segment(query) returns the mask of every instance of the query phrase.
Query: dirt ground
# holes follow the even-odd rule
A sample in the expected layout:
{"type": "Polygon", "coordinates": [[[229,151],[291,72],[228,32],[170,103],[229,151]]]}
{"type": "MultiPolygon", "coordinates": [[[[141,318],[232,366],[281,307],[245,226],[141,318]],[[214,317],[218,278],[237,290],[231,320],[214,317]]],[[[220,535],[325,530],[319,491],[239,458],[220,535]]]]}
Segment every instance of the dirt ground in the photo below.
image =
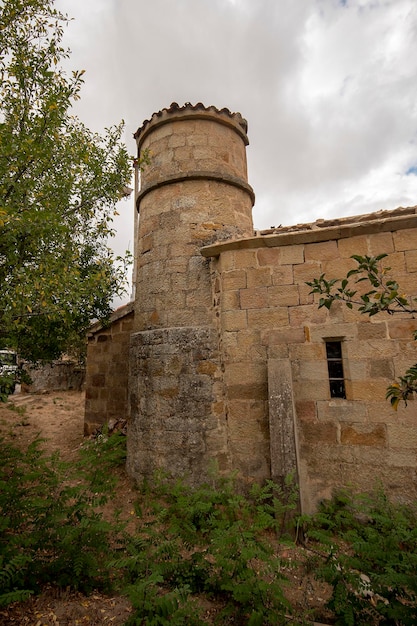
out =
{"type": "MultiPolygon", "coordinates": [[[[4,436],[13,438],[15,445],[24,446],[39,436],[45,439],[43,446],[48,453],[59,451],[61,457],[65,460],[74,460],[77,456],[78,450],[83,441],[84,393],[75,391],[61,391],[39,394],[14,394],[6,404],[0,404],[0,433],[4,436]]],[[[44,590],[41,595],[24,603],[14,604],[0,610],[0,626],[16,625],[29,626],[65,626],[110,624],[114,626],[123,626],[131,613],[131,606],[126,598],[117,596],[109,597],[96,592],[87,597],[74,592],[59,591],[51,587],[44,590]]],[[[301,568],[294,566],[285,572],[290,581],[288,595],[290,601],[302,611],[315,608],[323,609],[329,590],[301,568]]],[[[123,508],[127,518],[135,497],[134,485],[126,475],[122,475],[115,507],[123,508]]],[[[283,556],[293,561],[298,560],[301,548],[292,550],[285,548],[283,556]]],[[[323,621],[327,611],[322,611],[323,621]]]]}
{"type": "Polygon", "coordinates": [[[10,436],[14,438],[16,444],[24,445],[32,441],[39,435],[46,440],[44,446],[48,452],[59,451],[64,460],[71,460],[75,458],[79,447],[83,440],[83,421],[85,397],[83,392],[75,391],[59,391],[50,393],[34,394],[19,393],[10,397],[8,403],[0,406],[0,416],[3,433],[8,427],[10,436]]]}

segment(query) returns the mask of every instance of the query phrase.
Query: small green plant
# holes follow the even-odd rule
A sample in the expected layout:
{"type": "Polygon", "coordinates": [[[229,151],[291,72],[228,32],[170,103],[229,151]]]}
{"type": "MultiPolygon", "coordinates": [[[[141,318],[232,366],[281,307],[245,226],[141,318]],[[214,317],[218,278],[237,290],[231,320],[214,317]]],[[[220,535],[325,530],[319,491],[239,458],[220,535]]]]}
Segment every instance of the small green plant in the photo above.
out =
{"type": "Polygon", "coordinates": [[[10,373],[5,373],[0,376],[0,402],[6,402],[8,397],[13,393],[15,389],[16,379],[14,374],[10,373]]]}
{"type": "Polygon", "coordinates": [[[80,449],[80,459],[77,467],[86,481],[88,481],[92,491],[103,493],[107,499],[114,489],[117,483],[117,477],[114,471],[117,467],[124,466],[126,458],[126,436],[119,432],[115,432],[110,435],[105,427],[102,432],[96,438],[86,441],[80,449]]]}
{"type": "Polygon", "coordinates": [[[315,559],[316,575],[332,586],[333,592],[328,606],[336,615],[339,626],[351,626],[376,624],[410,626],[417,624],[417,514],[414,508],[391,503],[382,491],[372,495],[354,495],[345,491],[336,495],[332,501],[323,503],[317,514],[307,522],[307,535],[310,541],[316,542],[315,559]],[[321,552],[321,559],[316,558],[321,552]]]}
{"type": "Polygon", "coordinates": [[[25,415],[27,411],[27,407],[25,406],[19,406],[12,403],[8,403],[7,406],[8,409],[16,413],[20,416],[22,417],[25,416],[25,415]]]}
{"type": "Polygon", "coordinates": [[[286,580],[283,574],[283,563],[273,547],[287,538],[288,516],[296,508],[297,496],[291,481],[281,487],[268,480],[263,486],[254,485],[247,495],[238,492],[234,477],[224,478],[214,474],[210,483],[194,489],[180,481],[176,483],[161,477],[154,488],[149,487],[141,493],[136,504],[137,527],[135,532],[127,533],[115,517],[111,522],[104,519],[100,508],[111,496],[116,486],[115,471],[125,460],[125,436],[103,434],[82,446],[80,461],[71,465],[62,462],[58,456],[45,456],[39,439],[23,451],[3,441],[0,463],[0,605],[22,600],[41,590],[46,582],[87,592],[96,589],[116,588],[130,598],[134,610],[128,626],[162,626],[166,624],[198,626],[207,622],[201,602],[213,603],[216,623],[262,625],[283,624],[291,609],[284,593],[286,580]]]}
{"type": "Polygon", "coordinates": [[[200,626],[205,623],[201,614],[201,610],[191,598],[190,591],[186,586],[161,593],[161,586],[164,582],[163,577],[157,574],[150,574],[150,576],[136,582],[129,590],[129,595],[135,610],[134,615],[127,621],[126,626],[166,626],[170,625],[179,626],[186,624],[192,626],[200,626]]]}
{"type": "Polygon", "coordinates": [[[0,362],[0,402],[7,402],[9,396],[13,394],[15,390],[16,384],[20,383],[31,384],[32,380],[28,373],[21,367],[15,366],[15,369],[8,371],[5,366],[2,367],[0,362]]]}

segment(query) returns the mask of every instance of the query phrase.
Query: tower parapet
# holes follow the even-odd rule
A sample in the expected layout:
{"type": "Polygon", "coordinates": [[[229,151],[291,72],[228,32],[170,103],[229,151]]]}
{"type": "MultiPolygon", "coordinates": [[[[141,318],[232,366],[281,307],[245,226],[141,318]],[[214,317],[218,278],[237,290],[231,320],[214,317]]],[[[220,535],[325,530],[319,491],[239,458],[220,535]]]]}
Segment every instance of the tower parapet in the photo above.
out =
{"type": "Polygon", "coordinates": [[[138,209],[141,200],[150,190],[159,185],[168,184],[177,180],[208,178],[240,187],[250,196],[253,205],[254,193],[247,181],[247,171],[245,147],[249,144],[247,133],[247,123],[240,113],[232,113],[227,109],[219,110],[212,106],[207,108],[200,103],[194,106],[188,103],[181,108],[174,102],[170,107],[154,114],[150,120],[145,121],[135,134],[139,154],[145,150],[151,151],[152,157],[150,165],[146,170],[144,182],[137,201],[138,209]]]}

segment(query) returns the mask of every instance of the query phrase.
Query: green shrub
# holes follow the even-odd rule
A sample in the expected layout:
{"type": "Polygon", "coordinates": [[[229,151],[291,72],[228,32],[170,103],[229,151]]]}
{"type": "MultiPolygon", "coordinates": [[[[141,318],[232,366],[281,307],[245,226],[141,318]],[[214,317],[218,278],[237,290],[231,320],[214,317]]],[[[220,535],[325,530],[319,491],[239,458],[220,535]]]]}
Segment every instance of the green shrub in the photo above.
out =
{"type": "Polygon", "coordinates": [[[5,373],[0,375],[0,402],[6,402],[9,396],[14,393],[16,383],[16,379],[14,374],[9,373],[5,373]]]}
{"type": "MultiPolygon", "coordinates": [[[[107,588],[111,582],[107,565],[112,547],[121,531],[120,525],[105,521],[97,507],[105,502],[111,494],[108,483],[101,485],[92,469],[96,463],[95,455],[87,451],[82,465],[64,463],[56,456],[46,456],[41,447],[41,440],[35,440],[24,452],[3,440],[1,440],[2,454],[0,460],[0,605],[20,600],[37,591],[47,582],[88,592],[94,588],[107,588]]],[[[120,444],[116,439],[116,448],[120,444]]]]}
{"type": "Polygon", "coordinates": [[[114,470],[119,467],[124,466],[126,458],[126,436],[119,432],[109,435],[107,428],[95,438],[87,440],[80,448],[80,459],[76,468],[81,474],[81,476],[89,486],[91,491],[103,494],[105,499],[111,496],[117,484],[117,476],[114,470]]]}
{"type": "Polygon", "coordinates": [[[307,525],[307,533],[309,538],[320,543],[324,558],[316,562],[318,576],[329,583],[334,590],[328,606],[337,615],[337,623],[344,626],[378,624],[410,626],[417,623],[417,514],[414,508],[391,503],[382,491],[372,495],[353,495],[347,492],[340,493],[330,502],[323,503],[319,511],[307,525]]]}
{"type": "Polygon", "coordinates": [[[127,535],[115,517],[111,523],[103,519],[100,508],[111,496],[116,486],[115,469],[125,460],[125,438],[118,434],[109,437],[105,432],[101,437],[83,444],[80,461],[70,465],[62,462],[58,456],[47,456],[42,452],[40,440],[34,442],[24,452],[2,440],[3,453],[0,462],[0,604],[23,600],[49,582],[87,592],[96,589],[116,588],[130,597],[134,610],[128,626],[146,626],[172,624],[196,626],[206,623],[201,607],[201,599],[214,604],[218,623],[264,625],[284,623],[290,608],[284,594],[285,578],[282,572],[282,563],[273,546],[285,538],[289,515],[294,511],[298,498],[290,482],[281,488],[269,481],[263,486],[254,485],[246,497],[238,492],[233,478],[213,477],[212,482],[194,490],[182,482],[173,483],[161,477],[154,487],[143,491],[136,504],[137,530],[127,535]]]}
{"type": "Polygon", "coordinates": [[[129,594],[135,612],[127,622],[125,626],[162,626],[169,625],[184,626],[200,626],[205,623],[201,615],[201,611],[191,597],[188,587],[177,588],[161,593],[161,586],[164,582],[163,577],[156,574],[152,574],[146,578],[136,581],[129,590],[129,594]]]}

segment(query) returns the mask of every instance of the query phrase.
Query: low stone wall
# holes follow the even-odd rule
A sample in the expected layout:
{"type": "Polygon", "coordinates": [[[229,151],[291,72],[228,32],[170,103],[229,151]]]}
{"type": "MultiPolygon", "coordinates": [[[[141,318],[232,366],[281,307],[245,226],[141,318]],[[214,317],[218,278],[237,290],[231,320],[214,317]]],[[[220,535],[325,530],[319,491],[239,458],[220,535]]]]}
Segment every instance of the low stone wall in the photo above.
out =
{"type": "Polygon", "coordinates": [[[85,367],[71,361],[57,361],[50,364],[30,366],[25,366],[25,370],[29,375],[32,381],[31,385],[22,385],[22,391],[33,393],[44,391],[69,390],[82,390],[85,379],[85,367]]]}

